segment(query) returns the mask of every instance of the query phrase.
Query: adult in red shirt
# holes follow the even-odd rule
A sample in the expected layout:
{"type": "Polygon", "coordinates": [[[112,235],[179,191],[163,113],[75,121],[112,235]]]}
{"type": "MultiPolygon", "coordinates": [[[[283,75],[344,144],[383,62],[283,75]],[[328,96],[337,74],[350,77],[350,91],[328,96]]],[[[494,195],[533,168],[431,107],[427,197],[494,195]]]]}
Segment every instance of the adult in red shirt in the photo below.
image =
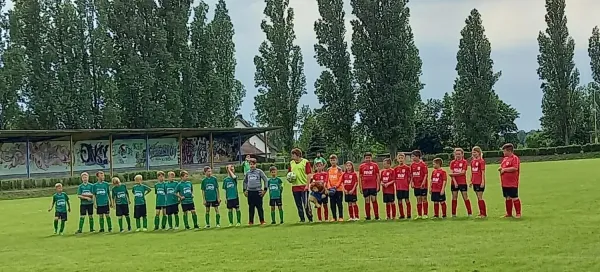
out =
{"type": "Polygon", "coordinates": [[[398,153],[396,158],[398,165],[394,168],[394,172],[395,176],[394,178],[396,190],[396,196],[398,203],[397,203],[400,216],[399,218],[402,219],[406,218],[411,219],[411,205],[409,197],[409,190],[411,178],[411,168],[405,162],[405,157],[404,153],[398,153]],[[403,208],[402,201],[404,201],[406,205],[406,216],[403,208]]]}
{"type": "Polygon", "coordinates": [[[520,159],[514,153],[514,146],[508,142],[502,148],[504,156],[501,165],[498,169],[500,176],[503,194],[505,198],[505,203],[506,213],[504,217],[512,217],[512,208],[514,207],[516,215],[515,214],[516,219],[521,217],[521,202],[518,195],[519,180],[520,174],[520,159]]]}
{"type": "Polygon", "coordinates": [[[359,221],[359,212],[357,204],[357,196],[358,180],[358,176],[354,170],[354,163],[348,160],[345,164],[345,170],[346,170],[342,176],[344,195],[345,202],[348,203],[348,206],[350,221],[359,221]]]}
{"type": "Polygon", "coordinates": [[[379,212],[377,200],[377,194],[380,188],[379,169],[378,164],[372,161],[372,153],[367,152],[363,155],[364,161],[359,167],[359,184],[361,187],[365,201],[366,220],[371,220],[371,204],[373,207],[374,214],[375,216],[375,220],[379,220],[379,212]]]}
{"type": "Polygon", "coordinates": [[[390,220],[396,218],[395,194],[395,190],[394,171],[391,167],[391,159],[387,158],[383,160],[383,169],[380,174],[381,178],[381,185],[383,193],[383,200],[386,206],[386,220],[390,220]]]}
{"type": "Polygon", "coordinates": [[[417,208],[418,216],[413,219],[417,219],[424,218],[424,219],[428,218],[428,203],[427,199],[428,183],[428,173],[427,164],[424,163],[421,158],[423,153],[419,150],[414,150],[411,154],[411,158],[412,162],[410,166],[411,168],[411,182],[414,192],[414,194],[417,199],[417,208]]]}
{"type": "Polygon", "coordinates": [[[468,168],[468,162],[464,158],[464,150],[461,148],[454,148],[454,157],[455,159],[450,162],[450,174],[452,181],[451,185],[452,199],[452,217],[456,217],[457,206],[458,198],[458,192],[460,191],[465,205],[466,207],[468,216],[472,216],[472,210],[470,201],[468,197],[467,189],[468,189],[466,173],[468,168]]]}
{"type": "Polygon", "coordinates": [[[431,190],[430,188],[431,196],[431,201],[434,202],[434,218],[440,218],[440,206],[442,213],[442,217],[446,219],[446,215],[447,210],[446,201],[445,189],[447,181],[447,174],[445,170],[443,170],[442,165],[443,162],[441,158],[435,158],[433,161],[433,165],[434,169],[431,176],[431,190]]]}
{"type": "Polygon", "coordinates": [[[470,165],[471,165],[471,185],[477,196],[478,200],[479,214],[478,218],[483,218],[487,217],[487,213],[486,206],[485,202],[483,198],[483,194],[485,190],[485,168],[486,166],[482,151],[479,146],[472,147],[472,157],[470,165]]]}

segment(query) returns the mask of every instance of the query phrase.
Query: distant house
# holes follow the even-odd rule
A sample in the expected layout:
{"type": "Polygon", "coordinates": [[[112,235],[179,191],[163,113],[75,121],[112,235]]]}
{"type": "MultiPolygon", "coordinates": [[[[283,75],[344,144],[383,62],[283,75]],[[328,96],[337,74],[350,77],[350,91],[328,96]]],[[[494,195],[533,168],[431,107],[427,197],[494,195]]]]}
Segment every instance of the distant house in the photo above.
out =
{"type": "MultiPolygon", "coordinates": [[[[278,150],[272,143],[268,141],[268,134],[266,140],[263,134],[259,134],[252,137],[242,144],[241,152],[243,157],[250,155],[256,158],[260,161],[265,161],[271,159],[275,159],[277,155],[278,150]]],[[[251,127],[253,126],[240,115],[236,116],[235,127],[238,128],[244,128],[251,127]]]]}

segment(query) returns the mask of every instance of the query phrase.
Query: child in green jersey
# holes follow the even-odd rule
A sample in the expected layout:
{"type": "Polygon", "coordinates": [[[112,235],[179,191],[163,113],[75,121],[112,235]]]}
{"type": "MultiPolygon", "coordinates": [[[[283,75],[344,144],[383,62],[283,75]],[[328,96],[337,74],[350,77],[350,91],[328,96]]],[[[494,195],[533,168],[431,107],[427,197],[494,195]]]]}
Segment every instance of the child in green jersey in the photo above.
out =
{"type": "Polygon", "coordinates": [[[175,173],[171,171],[172,172],[168,172],[168,181],[165,185],[166,198],[165,203],[165,207],[169,228],[170,229],[175,229],[175,230],[179,229],[179,218],[178,214],[179,212],[179,198],[177,197],[176,190],[179,183],[175,179],[175,173]],[[173,217],[175,221],[175,225],[173,227],[173,217]]]}
{"type": "Polygon", "coordinates": [[[56,207],[54,219],[54,234],[58,234],[63,235],[64,230],[65,226],[65,222],[67,221],[67,212],[70,212],[71,210],[69,199],[67,194],[63,192],[63,187],[61,183],[57,183],[55,186],[56,192],[53,196],[52,200],[52,204],[48,210],[49,213],[55,207],[56,207]],[[60,219],[60,232],[58,229],[58,222],[60,219]]]}
{"type": "Polygon", "coordinates": [[[192,183],[188,179],[190,174],[186,171],[181,171],[180,174],[181,181],[177,187],[176,193],[179,198],[181,202],[182,211],[184,212],[183,219],[184,225],[186,229],[190,229],[188,221],[188,213],[192,213],[192,220],[194,225],[194,229],[199,229],[197,216],[194,203],[193,187],[192,183]]]}
{"type": "Polygon", "coordinates": [[[218,188],[218,182],[216,178],[212,174],[212,169],[208,166],[204,167],[204,172],[206,177],[202,181],[201,188],[203,192],[204,204],[206,208],[205,220],[206,222],[206,228],[210,228],[210,208],[213,206],[216,214],[216,227],[219,228],[220,226],[220,216],[218,207],[220,203],[220,197],[218,188]]]}
{"type": "Polygon", "coordinates": [[[234,173],[234,165],[227,165],[227,169],[228,175],[223,181],[223,187],[222,187],[225,191],[227,203],[229,226],[233,226],[233,211],[235,210],[237,218],[237,222],[236,226],[241,226],[241,212],[239,209],[239,198],[237,184],[237,178],[234,173]]]}
{"type": "Polygon", "coordinates": [[[110,207],[114,204],[111,200],[111,194],[110,185],[104,179],[104,173],[101,171],[99,171],[95,174],[98,178],[98,182],[93,186],[94,190],[95,205],[99,216],[100,229],[99,232],[104,232],[104,221],[105,217],[108,228],[108,232],[112,232],[112,222],[110,216],[110,207]]]}
{"type": "Polygon", "coordinates": [[[78,187],[77,196],[80,200],[80,213],[79,226],[76,234],[82,233],[85,217],[88,216],[89,220],[89,228],[90,232],[94,232],[94,221],[93,217],[94,203],[94,185],[89,182],[89,174],[86,172],[84,172],[80,175],[82,183],[78,187]]]}
{"type": "Polygon", "coordinates": [[[281,179],[277,175],[277,169],[275,166],[271,166],[269,170],[271,177],[268,181],[267,185],[268,185],[269,194],[270,198],[271,216],[272,221],[271,224],[276,224],[275,215],[275,210],[277,206],[279,212],[280,224],[283,224],[283,215],[284,215],[282,207],[282,187],[283,183],[281,179]]]}
{"type": "Polygon", "coordinates": [[[136,223],[136,232],[143,231],[147,231],[147,224],[148,226],[147,217],[147,209],[146,205],[145,196],[152,191],[151,188],[144,184],[142,184],[142,179],[143,179],[141,175],[136,175],[134,178],[135,184],[132,189],[132,192],[134,196],[134,216],[136,223]],[[140,221],[143,221],[143,227],[144,228],[140,229],[141,226],[140,221]]]}
{"type": "Polygon", "coordinates": [[[166,184],[164,181],[165,177],[165,173],[162,171],[158,171],[157,174],[158,182],[154,185],[156,197],[156,208],[155,206],[156,214],[154,220],[154,226],[155,226],[154,230],[159,230],[159,223],[164,231],[166,227],[167,222],[166,207],[166,190],[165,188],[166,184]],[[160,219],[161,214],[162,216],[162,223],[160,219]]]}
{"type": "Polygon", "coordinates": [[[116,210],[116,216],[118,217],[118,221],[120,232],[124,232],[123,225],[123,217],[125,217],[128,228],[128,231],[131,231],[131,224],[129,212],[129,208],[130,200],[126,185],[121,183],[120,179],[117,176],[112,179],[113,186],[112,191],[112,196],[113,206],[116,210]]]}

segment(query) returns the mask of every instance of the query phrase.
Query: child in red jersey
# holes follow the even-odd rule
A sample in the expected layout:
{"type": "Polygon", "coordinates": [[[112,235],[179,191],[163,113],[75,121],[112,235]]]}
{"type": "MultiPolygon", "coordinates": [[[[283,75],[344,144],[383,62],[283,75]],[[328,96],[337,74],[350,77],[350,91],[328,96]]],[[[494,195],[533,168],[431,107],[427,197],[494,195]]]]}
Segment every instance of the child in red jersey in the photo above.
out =
{"type": "Polygon", "coordinates": [[[520,159],[514,153],[514,146],[508,142],[502,148],[504,157],[498,170],[500,173],[500,178],[502,187],[503,195],[505,198],[506,213],[504,217],[512,217],[512,208],[514,207],[516,214],[515,218],[521,218],[521,202],[518,195],[518,190],[520,174],[520,159]]]}
{"type": "Polygon", "coordinates": [[[411,168],[411,183],[414,190],[414,194],[417,199],[417,208],[418,216],[414,218],[415,220],[421,218],[425,219],[428,218],[428,203],[427,199],[428,183],[428,172],[427,165],[421,160],[422,154],[420,150],[414,150],[411,154],[411,158],[412,162],[410,166],[411,168]]]}
{"type": "Polygon", "coordinates": [[[381,185],[383,192],[383,200],[386,206],[386,220],[390,220],[396,217],[395,195],[394,197],[395,190],[394,171],[391,167],[391,159],[387,158],[383,162],[384,169],[380,172],[381,177],[381,185]]]}
{"type": "Polygon", "coordinates": [[[475,146],[472,150],[471,169],[471,185],[477,196],[478,200],[479,214],[478,218],[483,218],[487,217],[486,204],[483,198],[483,194],[485,190],[485,161],[482,156],[483,156],[482,150],[479,146],[475,146]]]}
{"type": "Polygon", "coordinates": [[[357,197],[358,177],[354,169],[353,164],[350,160],[345,163],[345,170],[346,170],[342,176],[343,187],[345,202],[348,203],[348,208],[350,221],[355,221],[359,220],[359,213],[357,203],[357,197]]]}
{"type": "Polygon", "coordinates": [[[468,166],[468,162],[464,158],[464,152],[462,148],[454,148],[454,157],[455,159],[451,161],[450,166],[450,174],[452,181],[451,187],[452,197],[452,217],[456,217],[458,194],[459,190],[460,191],[465,205],[467,210],[467,215],[470,217],[472,214],[472,210],[470,201],[468,197],[467,188],[468,188],[466,174],[468,166]]]}
{"type": "Polygon", "coordinates": [[[411,168],[405,162],[405,157],[404,153],[398,153],[396,159],[399,165],[394,168],[394,178],[396,190],[396,196],[398,203],[397,203],[400,216],[400,219],[408,218],[409,220],[411,217],[411,205],[409,197],[409,189],[411,178],[411,168]],[[405,218],[405,214],[402,203],[403,199],[406,205],[406,216],[405,218]]]}
{"type": "Polygon", "coordinates": [[[324,212],[324,220],[328,222],[329,212],[327,205],[328,203],[328,194],[327,190],[328,178],[328,173],[324,171],[324,164],[321,160],[316,160],[316,166],[317,172],[312,176],[311,187],[311,196],[314,196],[314,200],[317,200],[316,204],[313,200],[317,209],[317,216],[319,221],[323,221],[323,217],[322,215],[324,212]],[[321,188],[324,188],[325,192],[324,194],[320,194],[321,188]],[[316,192],[312,189],[319,190],[316,192]],[[319,184],[313,184],[317,182],[319,184]]]}
{"type": "Polygon", "coordinates": [[[379,169],[378,164],[372,161],[372,153],[366,152],[363,157],[364,157],[364,161],[359,167],[359,183],[361,187],[365,200],[365,204],[366,220],[371,220],[371,205],[372,205],[375,217],[375,220],[379,220],[379,212],[377,200],[377,194],[380,189],[379,169]]]}
{"type": "Polygon", "coordinates": [[[434,202],[434,219],[440,218],[440,207],[441,205],[442,217],[446,219],[447,213],[446,198],[445,193],[445,189],[447,181],[447,173],[442,168],[442,164],[443,162],[441,158],[435,158],[433,161],[433,165],[434,169],[431,176],[431,188],[430,186],[431,201],[434,202]]]}

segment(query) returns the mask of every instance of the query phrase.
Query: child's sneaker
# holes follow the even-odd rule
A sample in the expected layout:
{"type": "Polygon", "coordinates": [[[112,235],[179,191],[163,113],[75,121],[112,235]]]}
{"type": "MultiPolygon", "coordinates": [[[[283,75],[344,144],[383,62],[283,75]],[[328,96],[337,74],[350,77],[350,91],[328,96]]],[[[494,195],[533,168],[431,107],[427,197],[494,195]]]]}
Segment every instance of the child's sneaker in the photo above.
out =
{"type": "Polygon", "coordinates": [[[78,230],[74,233],[77,235],[78,234],[82,234],[82,231],[80,230],[78,230]]]}
{"type": "Polygon", "coordinates": [[[210,228],[210,225],[206,225],[205,228],[208,229],[210,228]]]}
{"type": "Polygon", "coordinates": [[[200,230],[200,227],[197,225],[195,225],[194,228],[196,230],[200,230]]]}
{"type": "Polygon", "coordinates": [[[415,216],[413,220],[417,220],[421,218],[420,216],[415,216]]]}
{"type": "Polygon", "coordinates": [[[120,233],[124,233],[124,230],[122,229],[121,228],[120,233]]]}
{"type": "Polygon", "coordinates": [[[370,221],[372,219],[370,217],[366,217],[365,219],[366,221],[370,221]]]}
{"type": "Polygon", "coordinates": [[[274,225],[277,223],[274,221],[272,221],[271,224],[274,225]]]}
{"type": "Polygon", "coordinates": [[[345,220],[343,218],[339,218],[338,221],[338,222],[342,222],[345,220]]]}
{"type": "Polygon", "coordinates": [[[105,231],[104,229],[101,229],[97,232],[102,233],[106,232],[105,231]]]}
{"type": "Polygon", "coordinates": [[[59,235],[62,236],[65,234],[62,232],[60,232],[59,235]]]}
{"type": "Polygon", "coordinates": [[[282,220],[279,224],[282,225],[280,224],[284,224],[284,222],[282,220]]]}
{"type": "Polygon", "coordinates": [[[112,232],[112,228],[110,228],[109,227],[108,232],[112,232]]]}
{"type": "Polygon", "coordinates": [[[260,225],[265,225],[266,224],[263,220],[262,222],[261,220],[260,225]]]}
{"type": "Polygon", "coordinates": [[[405,216],[400,216],[399,219],[401,220],[405,219],[405,216]]]}
{"type": "Polygon", "coordinates": [[[178,230],[180,228],[178,227],[174,227],[174,230],[178,230]]]}
{"type": "Polygon", "coordinates": [[[329,222],[336,222],[337,220],[332,218],[332,219],[329,220],[329,222]]]}
{"type": "Polygon", "coordinates": [[[235,223],[237,224],[234,226],[238,227],[242,225],[240,223],[235,223]]]}
{"type": "Polygon", "coordinates": [[[140,232],[142,230],[138,228],[137,230],[136,228],[136,232],[140,232]]]}
{"type": "Polygon", "coordinates": [[[142,230],[143,232],[147,232],[149,230],[147,228],[143,228],[142,230]]]}
{"type": "Polygon", "coordinates": [[[56,235],[59,233],[56,231],[54,231],[53,234],[56,235]]]}
{"type": "Polygon", "coordinates": [[[423,215],[422,218],[424,219],[428,219],[429,218],[428,215],[423,215]]]}
{"type": "Polygon", "coordinates": [[[230,223],[228,226],[228,227],[232,227],[234,225],[230,223]]]}
{"type": "Polygon", "coordinates": [[[516,214],[515,217],[516,219],[520,219],[521,218],[521,214],[516,214]]]}
{"type": "Polygon", "coordinates": [[[218,224],[217,223],[216,228],[220,228],[220,225],[218,224]]]}

